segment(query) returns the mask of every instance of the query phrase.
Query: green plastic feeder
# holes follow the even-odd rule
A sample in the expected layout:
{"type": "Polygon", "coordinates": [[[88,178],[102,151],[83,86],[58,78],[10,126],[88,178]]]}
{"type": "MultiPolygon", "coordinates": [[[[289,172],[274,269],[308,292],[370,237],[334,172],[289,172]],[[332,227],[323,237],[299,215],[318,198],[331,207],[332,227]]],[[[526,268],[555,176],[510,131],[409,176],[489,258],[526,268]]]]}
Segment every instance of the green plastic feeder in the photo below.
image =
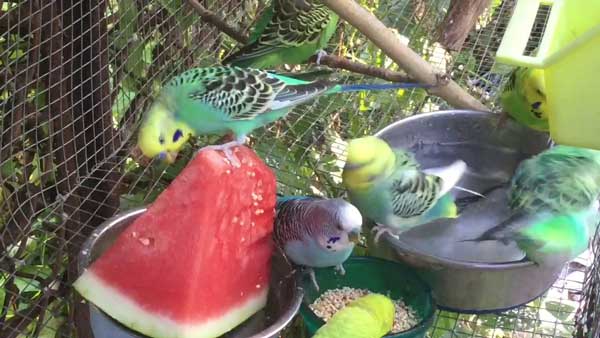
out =
{"type": "Polygon", "coordinates": [[[387,295],[394,300],[401,299],[409,306],[417,312],[422,321],[411,329],[396,334],[383,336],[387,338],[415,338],[424,337],[428,329],[432,326],[436,307],[429,287],[416,274],[412,268],[403,264],[373,257],[359,256],[352,256],[344,264],[346,275],[341,275],[332,268],[315,269],[315,276],[321,290],[316,290],[309,277],[305,275],[301,282],[305,292],[300,311],[305,323],[308,332],[311,337],[325,323],[308,306],[327,290],[345,287],[360,288],[387,295]]]}

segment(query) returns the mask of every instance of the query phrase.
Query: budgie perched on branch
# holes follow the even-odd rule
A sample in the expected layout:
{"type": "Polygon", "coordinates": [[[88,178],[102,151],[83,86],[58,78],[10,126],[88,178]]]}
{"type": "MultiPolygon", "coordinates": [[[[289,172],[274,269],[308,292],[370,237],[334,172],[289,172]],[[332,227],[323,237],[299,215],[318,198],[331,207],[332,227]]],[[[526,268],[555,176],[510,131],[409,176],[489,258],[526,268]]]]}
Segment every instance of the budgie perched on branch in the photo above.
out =
{"type": "Polygon", "coordinates": [[[284,64],[299,64],[305,62],[313,55],[318,54],[317,62],[318,64],[323,53],[322,49],[326,47],[337,27],[339,19],[337,15],[326,6],[317,0],[272,0],[271,5],[263,13],[256,25],[248,43],[235,53],[223,60],[223,64],[230,64],[234,66],[257,68],[263,69],[284,64]]]}
{"type": "Polygon", "coordinates": [[[385,232],[397,234],[439,218],[450,218],[457,217],[457,208],[453,197],[449,192],[458,182],[466,170],[466,163],[460,159],[446,167],[427,170],[422,170],[411,153],[398,149],[393,149],[383,140],[373,135],[352,140],[348,143],[346,163],[342,174],[343,182],[348,192],[350,202],[357,206],[363,215],[377,223],[375,241],[385,232]]]}
{"type": "Polygon", "coordinates": [[[164,86],[142,121],[138,137],[138,145],[145,156],[150,157],[158,156],[171,162],[175,159],[177,152],[190,136],[197,135],[234,133],[235,140],[224,144],[205,147],[223,151],[232,164],[239,167],[239,162],[230,149],[245,143],[246,135],[255,129],[266,125],[286,115],[292,107],[304,103],[321,95],[336,93],[366,90],[378,90],[408,88],[425,88],[431,86],[414,83],[396,83],[341,85],[322,80],[308,82],[259,70],[234,67],[208,67],[191,69],[173,78],[164,86]]]}
{"type": "Polygon", "coordinates": [[[384,336],[392,330],[395,314],[395,307],[392,301],[384,295],[372,293],[361,297],[351,302],[332,316],[327,323],[318,329],[313,338],[380,338],[384,336]]]}
{"type": "Polygon", "coordinates": [[[600,151],[589,149],[558,145],[522,162],[517,169],[511,181],[508,195],[509,205],[513,213],[509,218],[474,239],[466,240],[477,242],[495,240],[507,243],[514,240],[525,253],[528,259],[538,264],[553,264],[566,262],[581,254],[588,246],[589,240],[594,234],[600,218],[598,199],[600,195],[600,151]]]}
{"type": "MultiPolygon", "coordinates": [[[[285,197],[278,197],[276,207],[276,215],[274,227],[274,239],[276,243],[293,263],[309,267],[336,267],[344,274],[343,263],[351,254],[355,244],[359,237],[362,225],[362,215],[356,207],[342,199],[327,199],[318,197],[296,196],[289,196],[285,197]]],[[[312,270],[311,277],[316,288],[319,289],[312,270]]]]}
{"type": "Polygon", "coordinates": [[[511,72],[508,83],[506,84],[500,97],[503,111],[518,122],[538,131],[548,131],[549,127],[548,122],[548,115],[546,109],[546,97],[544,77],[544,71],[540,69],[518,67],[511,72]]]}

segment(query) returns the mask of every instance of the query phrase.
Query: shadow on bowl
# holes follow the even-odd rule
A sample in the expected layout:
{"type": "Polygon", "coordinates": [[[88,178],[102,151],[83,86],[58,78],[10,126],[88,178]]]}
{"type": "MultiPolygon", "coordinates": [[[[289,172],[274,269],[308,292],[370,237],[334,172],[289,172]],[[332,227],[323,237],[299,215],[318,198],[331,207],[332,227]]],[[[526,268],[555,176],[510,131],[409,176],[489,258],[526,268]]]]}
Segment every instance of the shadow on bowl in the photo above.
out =
{"type": "Polygon", "coordinates": [[[436,306],[429,287],[425,283],[410,267],[403,264],[373,257],[359,256],[352,256],[344,263],[345,275],[341,275],[332,268],[315,269],[315,274],[320,290],[316,290],[309,277],[304,274],[301,283],[304,289],[304,296],[300,310],[310,337],[325,323],[308,307],[322,294],[328,290],[345,287],[367,289],[373,292],[386,295],[395,300],[402,299],[405,304],[413,309],[421,320],[415,327],[403,332],[383,336],[387,338],[417,338],[424,337],[426,332],[433,324],[436,306]]]}
{"type": "MultiPolygon", "coordinates": [[[[280,332],[288,326],[298,312],[304,292],[297,284],[298,276],[296,276],[292,267],[276,249],[272,261],[272,269],[270,287],[266,307],[229,332],[221,336],[221,338],[265,338],[278,337],[280,332]]],[[[95,230],[84,244],[79,256],[78,268],[80,275],[87,266],[102,254],[116,239],[125,228],[146,210],[144,207],[119,214],[108,220],[95,230]]],[[[94,338],[142,338],[147,337],[129,329],[117,322],[95,306],[89,302],[90,320],[94,338]]]]}

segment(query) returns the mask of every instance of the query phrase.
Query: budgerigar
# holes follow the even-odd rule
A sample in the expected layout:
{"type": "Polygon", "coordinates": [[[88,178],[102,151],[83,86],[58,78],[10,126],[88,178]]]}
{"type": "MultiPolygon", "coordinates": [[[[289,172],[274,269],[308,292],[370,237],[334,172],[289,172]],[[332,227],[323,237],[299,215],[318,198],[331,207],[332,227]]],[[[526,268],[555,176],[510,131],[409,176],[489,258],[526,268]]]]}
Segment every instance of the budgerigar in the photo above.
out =
{"type": "MultiPolygon", "coordinates": [[[[302,196],[290,196],[286,197],[278,197],[276,208],[276,215],[274,227],[274,239],[276,243],[293,263],[311,268],[320,267],[337,267],[343,275],[344,271],[342,264],[350,256],[361,231],[362,223],[362,215],[356,207],[340,198],[330,199],[302,196]]],[[[318,285],[311,269],[311,277],[317,289],[318,285]]]]}
{"type": "Polygon", "coordinates": [[[546,97],[544,77],[544,71],[540,69],[520,67],[517,67],[511,74],[508,83],[506,84],[500,97],[503,111],[516,121],[538,131],[548,131],[549,127],[548,122],[548,117],[546,109],[546,97]]]}
{"type": "Polygon", "coordinates": [[[451,218],[457,216],[457,208],[450,191],[458,182],[466,170],[466,163],[460,159],[446,167],[427,170],[421,170],[419,165],[411,153],[400,149],[393,149],[383,140],[373,135],[352,140],[348,143],[346,163],[342,174],[343,182],[348,192],[350,202],[357,206],[363,215],[377,223],[375,240],[377,244],[379,236],[385,232],[389,232],[396,235],[419,225],[424,224],[439,218],[451,218]]]}
{"type": "Polygon", "coordinates": [[[223,60],[223,64],[229,64],[235,66],[257,68],[263,69],[284,64],[299,64],[305,62],[313,55],[318,54],[317,63],[319,63],[324,49],[336,30],[339,18],[336,14],[318,0],[272,0],[271,5],[263,13],[257,23],[248,43],[235,53],[223,60]]]}
{"type": "Polygon", "coordinates": [[[171,79],[163,88],[145,116],[139,131],[138,145],[145,156],[172,159],[176,156],[178,150],[191,135],[222,134],[232,132],[235,137],[234,141],[222,144],[205,147],[223,151],[232,164],[239,167],[239,163],[230,149],[245,143],[246,135],[255,129],[266,125],[286,115],[292,107],[304,103],[321,95],[344,92],[367,90],[376,90],[425,87],[430,86],[413,83],[360,84],[352,85],[341,85],[321,80],[311,82],[303,81],[259,70],[234,67],[208,67],[191,69],[171,79]]]}
{"type": "Polygon", "coordinates": [[[318,329],[313,338],[380,338],[386,335],[392,330],[395,314],[395,307],[392,301],[384,295],[372,293],[361,297],[351,302],[332,316],[323,326],[318,329]]]}
{"type": "Polygon", "coordinates": [[[517,169],[511,181],[508,194],[509,206],[513,213],[509,218],[476,238],[466,241],[477,241],[495,240],[507,243],[514,240],[524,252],[528,259],[538,264],[554,264],[567,262],[580,254],[588,247],[589,238],[593,235],[600,220],[598,197],[600,196],[600,151],[589,149],[558,145],[522,162],[517,169]]]}

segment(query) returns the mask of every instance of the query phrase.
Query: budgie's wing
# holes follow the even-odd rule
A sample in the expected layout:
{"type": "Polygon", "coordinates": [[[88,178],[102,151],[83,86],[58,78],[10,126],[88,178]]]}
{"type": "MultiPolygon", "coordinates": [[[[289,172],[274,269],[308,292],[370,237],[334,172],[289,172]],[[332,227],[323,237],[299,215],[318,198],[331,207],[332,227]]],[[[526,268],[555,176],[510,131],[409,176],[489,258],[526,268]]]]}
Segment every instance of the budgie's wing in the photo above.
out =
{"type": "Polygon", "coordinates": [[[317,80],[317,81],[294,85],[287,85],[276,95],[270,108],[272,110],[276,110],[288,108],[311,100],[323,94],[335,85],[330,82],[322,80],[317,80]]]}
{"type": "Polygon", "coordinates": [[[424,173],[437,176],[442,179],[442,183],[439,195],[442,196],[449,192],[459,181],[465,172],[467,168],[467,166],[465,162],[461,160],[458,160],[450,165],[443,167],[430,168],[423,170],[424,173]]]}
{"type": "Polygon", "coordinates": [[[224,62],[228,62],[233,59],[237,61],[259,57],[272,53],[282,48],[297,47],[309,43],[314,43],[320,38],[320,34],[326,27],[330,17],[330,12],[327,7],[321,4],[313,3],[303,0],[274,0],[274,5],[273,12],[269,22],[265,26],[260,35],[253,43],[248,44],[237,52],[228,57],[224,62]]]}
{"type": "Polygon", "coordinates": [[[285,83],[281,80],[264,71],[253,69],[245,69],[233,67],[194,68],[195,73],[187,75],[183,78],[190,78],[189,82],[195,82],[197,89],[190,92],[189,98],[214,108],[226,115],[229,120],[250,120],[270,109],[276,97],[285,87],[285,83]]]}
{"type": "Polygon", "coordinates": [[[600,191],[600,163],[597,151],[571,147],[557,146],[521,163],[513,176],[509,193],[509,205],[514,210],[526,210],[533,213],[543,210],[560,213],[585,209],[597,198],[600,191]]]}
{"type": "Polygon", "coordinates": [[[442,184],[442,180],[439,176],[429,175],[413,169],[411,170],[402,170],[394,176],[390,185],[389,190],[391,198],[392,208],[394,215],[403,218],[408,218],[420,216],[425,212],[430,209],[432,205],[436,202],[440,195],[439,195],[442,184]]]}

